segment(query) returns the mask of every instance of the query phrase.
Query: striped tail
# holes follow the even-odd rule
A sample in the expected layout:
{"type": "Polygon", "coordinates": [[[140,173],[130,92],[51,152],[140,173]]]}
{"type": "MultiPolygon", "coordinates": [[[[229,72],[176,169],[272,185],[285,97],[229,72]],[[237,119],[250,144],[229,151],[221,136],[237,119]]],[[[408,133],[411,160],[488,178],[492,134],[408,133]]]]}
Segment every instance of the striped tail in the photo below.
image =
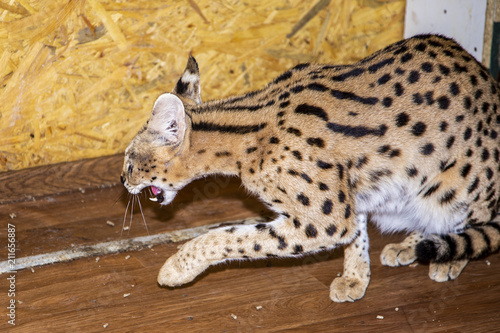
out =
{"type": "Polygon", "coordinates": [[[500,247],[500,215],[496,219],[485,224],[471,226],[461,233],[456,234],[452,233],[440,236],[434,235],[420,242],[416,246],[416,254],[418,259],[422,261],[442,263],[447,262],[466,259],[476,259],[498,251],[500,247]]]}

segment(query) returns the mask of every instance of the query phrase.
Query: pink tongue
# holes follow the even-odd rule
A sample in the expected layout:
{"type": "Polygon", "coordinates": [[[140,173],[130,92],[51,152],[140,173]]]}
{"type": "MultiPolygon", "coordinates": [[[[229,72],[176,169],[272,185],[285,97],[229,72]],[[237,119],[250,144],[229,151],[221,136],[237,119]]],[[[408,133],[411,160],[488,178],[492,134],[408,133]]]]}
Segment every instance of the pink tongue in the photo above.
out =
{"type": "Polygon", "coordinates": [[[154,195],[156,196],[162,191],[154,186],[151,186],[151,190],[153,194],[154,195]]]}

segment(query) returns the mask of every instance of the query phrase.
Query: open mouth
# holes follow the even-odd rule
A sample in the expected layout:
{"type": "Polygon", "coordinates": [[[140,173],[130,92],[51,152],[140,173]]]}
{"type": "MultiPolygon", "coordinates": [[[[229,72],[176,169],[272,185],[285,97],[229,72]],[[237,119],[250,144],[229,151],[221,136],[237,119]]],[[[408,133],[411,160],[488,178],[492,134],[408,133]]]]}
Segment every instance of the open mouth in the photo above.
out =
{"type": "Polygon", "coordinates": [[[153,201],[160,203],[162,203],[164,200],[164,195],[162,190],[154,186],[151,186],[151,191],[154,196],[155,197],[151,197],[150,200],[153,201]]]}

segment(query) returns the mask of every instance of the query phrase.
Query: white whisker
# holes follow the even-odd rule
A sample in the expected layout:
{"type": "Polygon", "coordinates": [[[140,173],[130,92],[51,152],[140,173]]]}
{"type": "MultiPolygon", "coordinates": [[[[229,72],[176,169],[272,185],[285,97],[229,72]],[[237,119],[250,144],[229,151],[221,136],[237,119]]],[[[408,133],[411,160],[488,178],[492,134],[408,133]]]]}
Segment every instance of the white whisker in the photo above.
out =
{"type": "Polygon", "coordinates": [[[125,212],[122,226],[120,235],[120,239],[123,235],[123,231],[125,227],[126,220],[128,211],[130,205],[131,199],[129,195],[129,198],[126,208],[125,212]]]}
{"type": "Polygon", "coordinates": [[[132,202],[130,212],[130,222],[127,227],[128,227],[128,233],[130,233],[131,225],[132,227],[133,218],[134,208],[136,199],[136,195],[132,195],[132,202]]]}
{"type": "Polygon", "coordinates": [[[138,202],[140,210],[143,220],[145,228],[149,236],[149,231],[147,225],[143,211],[140,199],[139,197],[138,200],[139,198],[138,202]]]}

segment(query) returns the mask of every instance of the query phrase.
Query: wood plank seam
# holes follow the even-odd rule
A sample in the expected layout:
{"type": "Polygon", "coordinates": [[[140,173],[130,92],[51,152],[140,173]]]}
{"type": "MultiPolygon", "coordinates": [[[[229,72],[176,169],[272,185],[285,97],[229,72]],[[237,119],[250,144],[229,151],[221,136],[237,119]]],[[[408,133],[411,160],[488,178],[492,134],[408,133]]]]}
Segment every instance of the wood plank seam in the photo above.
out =
{"type": "Polygon", "coordinates": [[[255,218],[248,218],[236,221],[211,224],[198,227],[189,228],[151,235],[98,243],[91,245],[85,245],[54,252],[47,253],[19,258],[16,258],[14,267],[8,260],[0,262],[0,274],[8,273],[21,270],[45,265],[58,263],[95,256],[101,256],[138,250],[164,244],[181,242],[191,239],[207,232],[211,229],[231,225],[256,224],[264,221],[256,216],[255,218]]]}

